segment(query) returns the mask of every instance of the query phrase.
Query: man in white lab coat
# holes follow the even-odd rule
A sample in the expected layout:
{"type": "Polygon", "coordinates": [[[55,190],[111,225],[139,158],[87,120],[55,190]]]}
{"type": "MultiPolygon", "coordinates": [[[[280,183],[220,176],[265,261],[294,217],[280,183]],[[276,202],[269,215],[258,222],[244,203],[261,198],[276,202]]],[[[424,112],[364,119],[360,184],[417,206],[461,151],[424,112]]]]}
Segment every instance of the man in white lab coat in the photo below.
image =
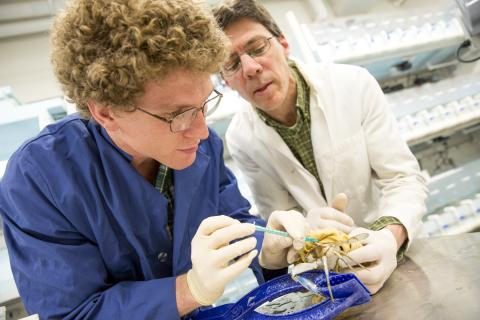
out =
{"type": "Polygon", "coordinates": [[[313,228],[333,227],[353,235],[366,232],[370,234],[363,247],[352,252],[350,256],[360,263],[372,263],[368,269],[355,268],[356,274],[369,288],[372,293],[378,292],[397,265],[397,254],[401,255],[419,230],[425,210],[424,200],[427,194],[424,177],[420,174],[418,163],[399,133],[395,119],[377,82],[365,69],[355,66],[332,64],[303,65],[298,61],[289,58],[289,44],[265,8],[252,0],[233,0],[217,5],[213,10],[216,19],[231,41],[231,56],[222,68],[222,75],[227,84],[251,104],[252,108],[245,108],[234,117],[227,132],[227,145],[233,158],[245,175],[260,214],[266,218],[273,210],[302,210],[313,228]],[[348,196],[348,205],[338,203],[340,192],[348,196]]]}

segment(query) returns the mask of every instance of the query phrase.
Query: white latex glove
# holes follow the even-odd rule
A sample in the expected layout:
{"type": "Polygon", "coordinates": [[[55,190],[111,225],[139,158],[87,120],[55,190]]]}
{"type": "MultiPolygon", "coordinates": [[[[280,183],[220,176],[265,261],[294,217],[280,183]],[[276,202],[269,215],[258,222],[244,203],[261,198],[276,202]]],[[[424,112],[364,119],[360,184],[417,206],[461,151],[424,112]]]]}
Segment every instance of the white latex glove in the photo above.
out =
{"type": "Polygon", "coordinates": [[[247,223],[243,224],[236,220],[226,216],[215,216],[204,219],[192,240],[191,251],[192,268],[187,275],[187,284],[195,300],[202,305],[210,305],[221,296],[227,284],[246,269],[251,263],[257,254],[257,250],[254,250],[257,241],[255,237],[250,237],[234,243],[228,244],[233,240],[246,237],[255,233],[255,226],[247,223]],[[233,263],[232,260],[242,255],[245,255],[233,263]]]}
{"type": "Polygon", "coordinates": [[[298,211],[291,210],[289,211],[274,211],[270,216],[267,223],[267,228],[283,231],[286,231],[291,237],[291,238],[265,233],[261,252],[259,257],[259,261],[262,267],[269,269],[278,269],[283,268],[292,263],[298,256],[298,250],[301,250],[304,246],[304,238],[310,229],[304,216],[298,211]]]}
{"type": "Polygon", "coordinates": [[[345,233],[350,233],[354,225],[354,221],[351,217],[344,213],[348,200],[347,196],[343,193],[339,193],[333,198],[332,203],[332,207],[326,207],[316,208],[309,211],[307,215],[307,220],[312,230],[313,231],[323,229],[335,229],[341,231],[345,233]]]}
{"type": "Polygon", "coordinates": [[[358,263],[367,264],[368,270],[360,267],[355,267],[354,272],[357,276],[368,288],[372,295],[376,293],[390,276],[397,266],[397,261],[396,257],[397,251],[397,242],[392,232],[386,228],[378,231],[374,231],[363,228],[356,228],[348,235],[351,237],[363,233],[367,233],[370,235],[363,242],[364,246],[349,252],[349,256],[358,263]]]}

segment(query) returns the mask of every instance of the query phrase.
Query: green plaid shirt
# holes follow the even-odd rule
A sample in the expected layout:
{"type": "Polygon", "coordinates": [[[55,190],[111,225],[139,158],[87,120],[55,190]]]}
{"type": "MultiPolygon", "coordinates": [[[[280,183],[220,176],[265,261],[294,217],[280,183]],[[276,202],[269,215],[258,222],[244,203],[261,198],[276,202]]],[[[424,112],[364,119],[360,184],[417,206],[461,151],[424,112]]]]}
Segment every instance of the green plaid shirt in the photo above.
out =
{"type": "MultiPolygon", "coordinates": [[[[397,218],[390,216],[382,216],[371,224],[368,228],[371,230],[376,231],[380,230],[384,228],[389,225],[397,224],[402,225],[402,224],[397,218]]],[[[403,260],[405,251],[409,240],[407,239],[402,245],[399,249],[397,253],[397,261],[399,261],[403,260]]]]}
{"type": "Polygon", "coordinates": [[[308,85],[301,74],[293,61],[289,61],[292,73],[295,77],[297,88],[297,98],[296,102],[297,118],[296,122],[293,126],[288,127],[270,117],[266,113],[259,109],[255,108],[260,118],[269,126],[275,129],[287,145],[295,157],[302,165],[306,169],[315,177],[320,187],[322,196],[326,199],[323,185],[319,177],[314,156],[311,137],[310,122],[310,89],[308,85]]]}
{"type": "Polygon", "coordinates": [[[173,210],[174,188],[173,183],[172,170],[166,166],[160,163],[157,174],[155,184],[155,188],[163,194],[167,198],[168,202],[168,213],[167,228],[167,232],[170,238],[173,239],[173,210]]]}
{"type": "MultiPolygon", "coordinates": [[[[326,199],[324,189],[318,174],[313,151],[311,135],[310,100],[310,89],[308,85],[294,62],[289,59],[289,65],[296,81],[297,89],[297,98],[296,102],[297,116],[297,121],[293,126],[288,127],[273,119],[260,109],[256,108],[255,109],[261,119],[269,126],[275,129],[282,138],[297,159],[317,180],[321,189],[322,196],[326,199]]],[[[369,229],[376,231],[380,230],[391,224],[402,224],[399,220],[394,217],[388,216],[384,216],[379,218],[369,226],[369,229]]],[[[403,259],[403,254],[408,243],[408,239],[397,252],[397,261],[403,259]]]]}

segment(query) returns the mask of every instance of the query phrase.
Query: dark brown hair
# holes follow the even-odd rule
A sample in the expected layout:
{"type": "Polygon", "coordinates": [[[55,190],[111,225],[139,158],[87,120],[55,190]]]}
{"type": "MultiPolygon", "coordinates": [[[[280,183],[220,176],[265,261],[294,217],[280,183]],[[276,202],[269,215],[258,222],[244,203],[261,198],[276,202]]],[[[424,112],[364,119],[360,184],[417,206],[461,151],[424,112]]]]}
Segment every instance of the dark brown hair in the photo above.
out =
{"type": "Polygon", "coordinates": [[[242,18],[246,18],[259,23],[265,27],[273,36],[278,37],[283,34],[280,29],[266,8],[254,0],[226,0],[212,7],[212,11],[215,18],[221,29],[225,29],[231,24],[242,18]]]}

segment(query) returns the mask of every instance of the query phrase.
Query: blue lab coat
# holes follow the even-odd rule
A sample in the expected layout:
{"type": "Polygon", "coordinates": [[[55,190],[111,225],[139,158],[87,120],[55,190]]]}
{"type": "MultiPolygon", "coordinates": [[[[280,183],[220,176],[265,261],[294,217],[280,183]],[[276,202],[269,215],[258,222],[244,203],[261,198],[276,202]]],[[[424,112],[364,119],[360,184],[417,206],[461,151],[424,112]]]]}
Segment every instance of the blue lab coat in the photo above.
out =
{"type": "MultiPolygon", "coordinates": [[[[0,185],[0,211],[4,218],[4,230],[15,280],[28,313],[39,313],[41,318],[94,319],[179,319],[175,295],[175,277],[191,269],[191,241],[201,221],[212,215],[224,214],[241,221],[264,225],[264,221],[248,214],[250,207],[249,202],[240,195],[234,175],[224,166],[222,140],[211,130],[208,138],[200,143],[195,162],[188,168],[174,172],[174,233],[172,242],[166,232],[167,218],[167,199],[133,168],[130,156],[115,146],[104,129],[92,120],[88,121],[73,115],[48,127],[37,136],[23,144],[11,157],[0,185]]],[[[263,281],[257,259],[251,266],[259,281],[263,281]]],[[[260,247],[262,234],[256,234],[260,247]]]]}

